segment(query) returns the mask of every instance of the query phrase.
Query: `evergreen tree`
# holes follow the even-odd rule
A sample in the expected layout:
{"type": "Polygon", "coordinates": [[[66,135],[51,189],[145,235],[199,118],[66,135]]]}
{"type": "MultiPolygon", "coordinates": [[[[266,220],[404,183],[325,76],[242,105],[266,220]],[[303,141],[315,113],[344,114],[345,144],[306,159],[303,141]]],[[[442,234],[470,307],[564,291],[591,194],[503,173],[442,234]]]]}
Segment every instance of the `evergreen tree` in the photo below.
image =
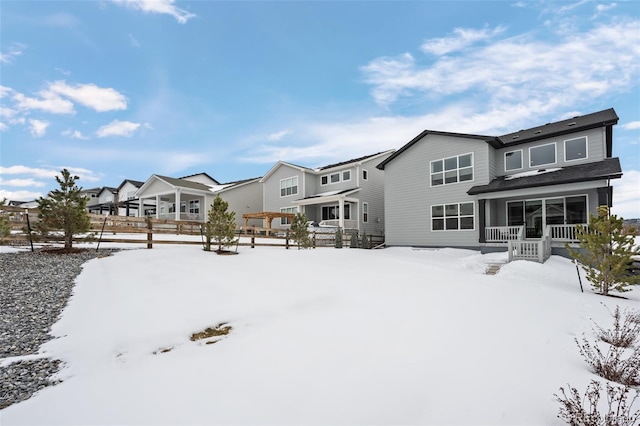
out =
{"type": "Polygon", "coordinates": [[[366,232],[363,232],[362,241],[362,248],[365,249],[369,249],[369,240],[366,234],[366,232]]]}
{"type": "Polygon", "coordinates": [[[632,260],[631,256],[635,254],[634,249],[634,243],[635,239],[633,233],[623,233],[623,219],[610,214],[608,206],[600,206],[597,211],[597,215],[590,214],[588,230],[579,225],[576,234],[581,250],[573,250],[567,243],[566,247],[573,258],[579,261],[593,287],[599,290],[601,294],[608,295],[611,289],[622,292],[629,291],[628,286],[640,283],[640,276],[628,274],[627,269],[632,260]]]}
{"type": "Polygon", "coordinates": [[[49,192],[46,198],[40,197],[37,201],[40,212],[38,217],[41,219],[40,228],[46,230],[51,229],[64,231],[64,243],[65,249],[72,249],[73,235],[88,232],[90,229],[90,219],[86,210],[87,199],[81,195],[82,188],[77,186],[76,181],[80,178],[77,176],[72,176],[67,169],[63,169],[60,176],[56,176],[56,180],[61,188],[49,192]]]}
{"type": "Polygon", "coordinates": [[[311,247],[312,243],[307,227],[307,219],[305,213],[296,213],[294,217],[291,225],[290,232],[291,238],[298,244],[298,249],[302,248],[307,249],[311,247]]]}
{"type": "Polygon", "coordinates": [[[218,194],[212,204],[208,214],[208,221],[205,226],[205,235],[206,239],[205,250],[210,251],[212,241],[218,244],[217,252],[221,252],[224,246],[230,246],[236,242],[235,235],[236,231],[235,216],[235,212],[228,212],[228,202],[224,201],[218,194]]]}
{"type": "Polygon", "coordinates": [[[335,234],[335,248],[343,248],[343,236],[342,231],[340,227],[338,227],[335,234]]]}
{"type": "Polygon", "coordinates": [[[350,244],[350,248],[358,248],[359,244],[358,243],[358,232],[356,231],[352,231],[351,235],[350,244]]]}
{"type": "Polygon", "coordinates": [[[6,205],[6,199],[0,200],[0,242],[4,242],[4,239],[10,235],[9,216],[10,218],[11,214],[3,209],[6,205]]]}

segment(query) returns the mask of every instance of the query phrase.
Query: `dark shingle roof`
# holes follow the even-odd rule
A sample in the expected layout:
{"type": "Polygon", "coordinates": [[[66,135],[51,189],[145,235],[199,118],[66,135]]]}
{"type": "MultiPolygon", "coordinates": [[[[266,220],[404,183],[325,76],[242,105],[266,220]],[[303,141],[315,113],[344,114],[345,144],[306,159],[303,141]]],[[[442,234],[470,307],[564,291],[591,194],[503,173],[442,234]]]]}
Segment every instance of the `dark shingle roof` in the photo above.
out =
{"type": "Polygon", "coordinates": [[[576,117],[569,119],[543,125],[499,136],[498,139],[504,144],[512,144],[529,142],[559,135],[573,133],[580,130],[585,130],[610,125],[616,124],[619,119],[613,108],[576,117]]]}
{"type": "Polygon", "coordinates": [[[620,163],[618,158],[610,158],[598,162],[588,163],[562,168],[556,171],[544,172],[544,169],[538,171],[543,173],[527,176],[512,178],[508,176],[501,176],[492,180],[489,184],[475,186],[469,189],[468,194],[473,195],[511,190],[545,186],[605,179],[613,179],[620,178],[622,174],[620,163]]]}
{"type": "Polygon", "coordinates": [[[368,155],[353,159],[349,160],[320,167],[316,170],[324,170],[349,164],[359,162],[379,155],[382,154],[388,151],[384,151],[369,155],[368,155]]]}
{"type": "Polygon", "coordinates": [[[215,179],[206,173],[204,172],[200,172],[202,173],[198,173],[180,177],[180,179],[184,179],[195,176],[199,175],[203,175],[207,177],[217,184],[219,184],[219,182],[215,179]]]}
{"type": "Polygon", "coordinates": [[[210,191],[211,187],[204,184],[198,182],[194,182],[182,179],[175,178],[159,175],[155,175],[160,179],[174,186],[193,189],[201,190],[206,191],[210,191]]]}

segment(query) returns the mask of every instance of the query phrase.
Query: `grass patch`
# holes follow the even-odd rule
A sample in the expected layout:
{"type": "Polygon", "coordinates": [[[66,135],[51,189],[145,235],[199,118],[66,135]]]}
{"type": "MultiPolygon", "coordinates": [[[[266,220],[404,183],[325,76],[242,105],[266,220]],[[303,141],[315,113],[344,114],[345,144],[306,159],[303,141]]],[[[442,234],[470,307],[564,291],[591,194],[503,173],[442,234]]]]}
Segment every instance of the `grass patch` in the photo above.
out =
{"type": "Polygon", "coordinates": [[[191,334],[190,341],[196,341],[213,337],[224,336],[228,335],[232,328],[231,326],[226,323],[221,323],[216,326],[207,328],[203,331],[191,334]]]}

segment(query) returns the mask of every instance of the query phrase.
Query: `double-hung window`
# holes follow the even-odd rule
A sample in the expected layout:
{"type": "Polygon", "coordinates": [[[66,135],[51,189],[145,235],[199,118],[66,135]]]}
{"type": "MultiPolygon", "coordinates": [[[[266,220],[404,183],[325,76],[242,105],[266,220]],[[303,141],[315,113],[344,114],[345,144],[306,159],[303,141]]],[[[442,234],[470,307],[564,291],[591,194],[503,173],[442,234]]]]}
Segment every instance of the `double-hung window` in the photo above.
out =
{"type": "Polygon", "coordinates": [[[292,195],[296,195],[298,192],[298,176],[294,176],[289,178],[280,180],[280,196],[283,197],[292,195]]]}
{"type": "MultiPolygon", "coordinates": [[[[285,208],[281,208],[280,211],[282,213],[287,213],[296,214],[297,212],[297,207],[287,207],[285,208]]],[[[291,225],[292,222],[290,218],[286,217],[282,217],[280,221],[281,225],[291,225]]]]}
{"type": "Polygon", "coordinates": [[[432,205],[431,207],[432,231],[458,230],[474,230],[474,202],[466,202],[464,203],[457,203],[441,205],[432,205]]]}
{"type": "Polygon", "coordinates": [[[189,203],[189,213],[194,214],[199,214],[200,200],[190,200],[189,203]]]}
{"type": "Polygon", "coordinates": [[[430,165],[431,179],[431,186],[436,186],[450,184],[460,182],[473,180],[473,153],[469,153],[448,158],[431,161],[430,165]]]}

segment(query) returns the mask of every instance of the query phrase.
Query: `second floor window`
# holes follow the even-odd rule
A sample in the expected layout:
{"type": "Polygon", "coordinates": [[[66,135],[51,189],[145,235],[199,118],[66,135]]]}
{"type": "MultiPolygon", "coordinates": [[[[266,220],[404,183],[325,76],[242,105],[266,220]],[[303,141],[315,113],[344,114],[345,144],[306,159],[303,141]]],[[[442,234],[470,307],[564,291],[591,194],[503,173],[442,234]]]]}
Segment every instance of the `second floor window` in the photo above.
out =
{"type": "Polygon", "coordinates": [[[433,161],[431,161],[431,185],[435,186],[473,180],[473,156],[472,152],[467,154],[461,155],[433,161]]]}
{"type": "Polygon", "coordinates": [[[282,197],[286,196],[295,195],[298,193],[298,177],[294,176],[286,179],[282,179],[280,182],[280,196],[282,197]]]}
{"type": "Polygon", "coordinates": [[[580,138],[572,139],[564,141],[565,149],[565,161],[570,161],[587,158],[587,137],[582,137],[580,138]]]}
{"type": "Polygon", "coordinates": [[[505,152],[505,161],[504,165],[505,167],[505,171],[508,171],[522,169],[522,150],[516,150],[518,151],[505,152]]]}
{"type": "Polygon", "coordinates": [[[556,163],[556,147],[555,143],[549,143],[551,144],[542,145],[529,148],[530,167],[535,167],[550,164],[556,163]]]}

